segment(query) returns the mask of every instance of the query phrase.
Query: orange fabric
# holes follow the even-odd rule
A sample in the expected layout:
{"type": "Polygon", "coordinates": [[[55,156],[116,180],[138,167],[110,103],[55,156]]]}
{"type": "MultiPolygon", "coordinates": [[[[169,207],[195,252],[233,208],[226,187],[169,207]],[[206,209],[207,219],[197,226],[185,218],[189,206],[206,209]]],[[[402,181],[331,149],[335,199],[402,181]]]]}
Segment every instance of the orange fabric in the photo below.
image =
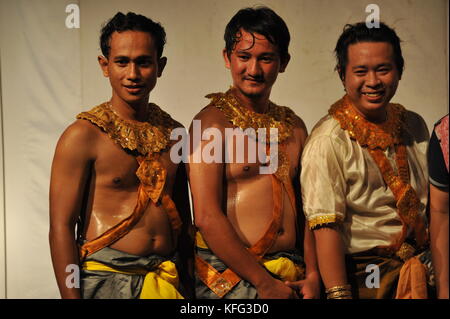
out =
{"type": "Polygon", "coordinates": [[[140,185],[138,191],[138,200],[132,214],[113,227],[108,230],[96,238],[82,245],[80,249],[80,259],[81,261],[89,255],[93,254],[101,249],[110,245],[118,240],[128,233],[131,229],[135,226],[142,216],[149,202],[149,198],[148,197],[143,189],[142,185],[140,185]]]}
{"type": "Polygon", "coordinates": [[[182,223],[175,205],[169,195],[165,194],[160,198],[165,183],[166,175],[166,171],[162,164],[158,159],[158,154],[149,158],[143,158],[141,155],[136,158],[140,165],[136,173],[141,182],[138,189],[138,197],[136,205],[131,215],[126,218],[96,238],[82,245],[79,252],[81,261],[88,256],[96,252],[105,247],[109,246],[127,234],[139,221],[148,207],[149,203],[156,204],[160,202],[170,221],[173,230],[177,235],[180,232],[182,223]]]}
{"type": "MultiPolygon", "coordinates": [[[[266,231],[259,241],[249,248],[249,250],[257,259],[261,259],[272,246],[275,242],[281,225],[283,208],[282,195],[282,191],[283,183],[272,173],[272,184],[274,203],[272,213],[273,217],[266,231]]],[[[230,269],[225,270],[224,272],[220,273],[213,267],[200,257],[197,254],[195,264],[197,276],[199,277],[202,282],[221,298],[229,292],[242,279],[230,269]]],[[[295,212],[295,203],[291,202],[295,212]]],[[[294,198],[290,196],[291,199],[294,198]]]]}
{"type": "Polygon", "coordinates": [[[163,190],[165,185],[167,172],[163,165],[159,160],[159,154],[154,154],[145,158],[138,156],[137,160],[139,164],[139,167],[136,172],[137,177],[139,178],[140,182],[148,197],[155,203],[160,199],[163,190]]]}
{"type": "Polygon", "coordinates": [[[213,267],[208,263],[200,257],[196,255],[195,265],[197,274],[204,284],[209,288],[217,295],[221,298],[229,292],[241,279],[241,278],[230,269],[226,269],[224,272],[220,273],[213,267]]]}
{"type": "Polygon", "coordinates": [[[173,231],[178,234],[181,232],[182,221],[180,217],[174,202],[172,200],[170,196],[166,194],[164,194],[161,200],[162,206],[165,212],[168,216],[173,231]]]}
{"type": "Polygon", "coordinates": [[[261,258],[272,246],[274,244],[280,228],[282,220],[282,185],[280,181],[272,174],[272,184],[273,202],[272,219],[267,229],[262,237],[249,249],[252,253],[261,258]]]}
{"type": "Polygon", "coordinates": [[[398,174],[395,173],[389,161],[381,149],[368,149],[369,152],[379,168],[385,182],[391,190],[397,202],[396,204],[399,216],[403,225],[401,234],[394,242],[392,246],[393,250],[398,250],[406,238],[407,232],[407,225],[413,228],[417,242],[421,246],[426,243],[428,236],[423,218],[418,214],[420,203],[416,193],[409,183],[409,168],[407,159],[406,146],[399,143],[396,147],[396,158],[398,170],[398,174]]]}
{"type": "Polygon", "coordinates": [[[409,183],[409,168],[407,152],[403,136],[403,132],[405,124],[404,119],[406,111],[404,107],[398,104],[394,104],[390,103],[387,108],[387,120],[380,124],[376,124],[366,120],[357,113],[348,96],[348,94],[331,106],[329,112],[340,124],[341,128],[347,131],[351,139],[356,140],[362,147],[366,148],[379,168],[385,182],[393,193],[396,200],[396,205],[398,213],[403,225],[401,234],[395,239],[390,247],[382,246],[397,251],[406,238],[408,225],[414,230],[416,242],[421,246],[428,241],[428,234],[426,228],[424,219],[419,215],[420,202],[415,191],[409,183]],[[395,146],[395,158],[397,166],[397,172],[394,171],[390,162],[383,152],[390,146],[395,146]]]}
{"type": "Polygon", "coordinates": [[[400,275],[397,288],[396,299],[427,299],[427,289],[426,270],[424,265],[420,261],[417,257],[412,257],[404,263],[400,271],[400,275]]]}

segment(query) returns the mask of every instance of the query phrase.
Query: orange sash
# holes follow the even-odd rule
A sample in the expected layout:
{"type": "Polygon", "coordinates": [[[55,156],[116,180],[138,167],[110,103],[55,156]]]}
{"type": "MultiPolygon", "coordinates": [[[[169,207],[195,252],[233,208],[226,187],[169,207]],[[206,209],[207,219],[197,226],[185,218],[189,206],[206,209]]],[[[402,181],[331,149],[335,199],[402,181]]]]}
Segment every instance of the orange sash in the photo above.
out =
{"type": "MultiPolygon", "coordinates": [[[[272,213],[273,217],[264,234],[253,246],[248,249],[251,254],[254,255],[259,262],[276,241],[281,224],[283,207],[282,202],[283,186],[286,189],[292,206],[295,212],[295,201],[294,192],[291,185],[288,183],[284,183],[277,178],[275,174],[271,174],[274,203],[272,213]]],[[[229,292],[234,286],[240,282],[241,278],[234,272],[228,268],[224,272],[220,273],[208,263],[196,254],[196,259],[195,263],[197,275],[203,283],[221,298],[229,292]]]]}

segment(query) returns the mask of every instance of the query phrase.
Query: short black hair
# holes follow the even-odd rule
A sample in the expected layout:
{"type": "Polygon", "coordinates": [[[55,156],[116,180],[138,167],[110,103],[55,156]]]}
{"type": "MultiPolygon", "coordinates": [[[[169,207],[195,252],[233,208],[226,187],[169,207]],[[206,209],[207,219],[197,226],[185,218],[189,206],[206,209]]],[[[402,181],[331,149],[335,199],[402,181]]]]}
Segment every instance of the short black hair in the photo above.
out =
{"type": "Polygon", "coordinates": [[[130,30],[150,33],[153,37],[156,45],[158,58],[162,56],[163,51],[166,40],[166,34],[164,28],[158,23],[153,21],[145,16],[129,12],[125,15],[121,12],[118,12],[115,16],[108,21],[101,29],[100,42],[101,51],[104,56],[108,58],[110,51],[110,45],[111,35],[115,32],[122,32],[130,30]]]}
{"type": "Polygon", "coordinates": [[[231,19],[227,25],[225,31],[224,38],[226,46],[226,51],[229,56],[235,47],[236,43],[240,41],[241,36],[240,31],[242,29],[252,34],[254,40],[254,33],[260,34],[267,38],[270,42],[278,47],[281,62],[282,61],[286,61],[289,55],[288,50],[290,39],[290,34],[286,24],[280,16],[275,13],[272,9],[264,6],[259,6],[251,8],[245,8],[238,11],[231,19]]]}
{"type": "Polygon", "coordinates": [[[348,47],[353,44],[361,42],[386,42],[392,45],[394,55],[394,59],[400,78],[404,69],[404,61],[400,44],[401,41],[394,30],[382,22],[381,21],[379,27],[368,28],[365,22],[360,22],[355,24],[349,24],[345,25],[343,32],[338,40],[334,51],[337,62],[335,69],[339,72],[339,75],[342,81],[345,76],[345,72],[348,61],[348,47]]]}

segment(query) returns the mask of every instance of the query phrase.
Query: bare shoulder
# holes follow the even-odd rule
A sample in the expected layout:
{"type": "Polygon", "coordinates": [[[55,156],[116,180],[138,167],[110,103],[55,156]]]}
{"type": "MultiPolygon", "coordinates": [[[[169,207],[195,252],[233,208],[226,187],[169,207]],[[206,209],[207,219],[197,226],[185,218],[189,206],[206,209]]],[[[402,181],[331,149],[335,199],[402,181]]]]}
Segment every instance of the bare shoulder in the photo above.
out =
{"type": "Polygon", "coordinates": [[[67,127],[61,136],[60,140],[62,139],[64,140],[73,142],[73,143],[90,141],[92,143],[96,139],[103,133],[101,129],[87,120],[78,119],[67,127]]]}
{"type": "MultiPolygon", "coordinates": [[[[197,121],[201,121],[201,127],[202,131],[209,127],[224,128],[230,126],[230,124],[226,118],[222,111],[213,105],[209,105],[204,108],[198,113],[196,115],[193,120],[197,121]]],[[[192,123],[191,126],[192,129],[192,123]]]]}
{"type": "Polygon", "coordinates": [[[67,153],[84,153],[93,156],[94,150],[100,138],[104,135],[107,135],[101,129],[87,120],[78,119],[68,126],[64,131],[59,139],[57,146],[57,151],[67,153]]]}
{"type": "Polygon", "coordinates": [[[171,143],[172,145],[181,141],[182,141],[185,136],[187,136],[187,131],[184,125],[181,123],[173,119],[173,126],[170,134],[171,136],[170,137],[171,143]]]}

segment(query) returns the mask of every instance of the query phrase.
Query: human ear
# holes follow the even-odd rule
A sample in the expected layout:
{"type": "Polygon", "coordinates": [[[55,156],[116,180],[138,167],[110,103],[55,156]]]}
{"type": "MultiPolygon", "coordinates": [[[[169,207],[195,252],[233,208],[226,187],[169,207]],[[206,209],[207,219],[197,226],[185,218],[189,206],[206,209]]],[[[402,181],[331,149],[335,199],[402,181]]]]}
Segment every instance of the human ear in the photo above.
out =
{"type": "Polygon", "coordinates": [[[158,61],[158,77],[161,77],[162,74],[164,69],[165,69],[165,67],[167,63],[167,58],[165,57],[161,57],[158,61]]]}
{"type": "Polygon", "coordinates": [[[222,52],[225,64],[225,67],[228,69],[230,69],[230,59],[228,53],[229,52],[225,49],[224,48],[222,52]]]}
{"type": "Polygon", "coordinates": [[[279,72],[281,73],[285,72],[285,70],[290,60],[291,57],[288,53],[287,55],[283,61],[280,66],[280,68],[279,72]]]}
{"type": "Polygon", "coordinates": [[[109,77],[108,67],[108,63],[109,63],[107,58],[101,55],[99,56],[98,57],[98,62],[102,70],[102,72],[105,77],[109,77]]]}

